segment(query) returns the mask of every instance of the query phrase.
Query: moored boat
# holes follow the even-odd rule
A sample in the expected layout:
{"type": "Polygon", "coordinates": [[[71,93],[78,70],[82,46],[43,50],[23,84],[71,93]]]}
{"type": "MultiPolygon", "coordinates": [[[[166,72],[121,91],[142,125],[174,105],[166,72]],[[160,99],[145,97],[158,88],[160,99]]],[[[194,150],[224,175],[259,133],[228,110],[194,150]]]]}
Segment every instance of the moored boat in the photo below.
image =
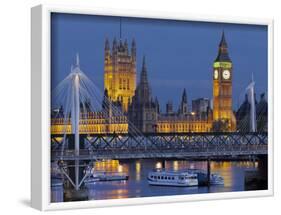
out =
{"type": "Polygon", "coordinates": [[[52,174],[51,181],[51,187],[62,187],[63,185],[63,178],[61,177],[53,176],[52,174]]]}
{"type": "MultiPolygon", "coordinates": [[[[197,174],[198,180],[199,187],[200,186],[204,186],[208,185],[208,175],[206,171],[199,169],[188,169],[187,172],[197,174]]],[[[210,185],[224,185],[224,181],[223,177],[218,174],[219,173],[214,173],[210,174],[210,185]]]]}
{"type": "Polygon", "coordinates": [[[128,180],[129,178],[129,176],[127,174],[123,173],[113,173],[101,172],[97,172],[93,174],[94,179],[95,178],[98,178],[100,182],[101,181],[115,181],[128,180]]]}
{"type": "Polygon", "coordinates": [[[171,171],[159,170],[155,170],[157,171],[153,171],[149,172],[147,179],[148,179],[148,183],[151,185],[170,186],[181,186],[185,187],[192,186],[198,186],[198,181],[197,174],[190,173],[186,172],[179,172],[171,171]]]}
{"type": "Polygon", "coordinates": [[[224,185],[224,181],[223,177],[219,176],[221,175],[215,174],[211,174],[210,177],[210,184],[213,185],[224,185]]]}

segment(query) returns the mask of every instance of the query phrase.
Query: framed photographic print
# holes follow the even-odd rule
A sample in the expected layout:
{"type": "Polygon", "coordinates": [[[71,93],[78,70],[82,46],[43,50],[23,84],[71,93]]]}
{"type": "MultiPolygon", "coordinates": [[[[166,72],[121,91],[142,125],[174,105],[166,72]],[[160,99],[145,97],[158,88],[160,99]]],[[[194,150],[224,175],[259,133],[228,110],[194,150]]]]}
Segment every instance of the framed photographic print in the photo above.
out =
{"type": "Polygon", "coordinates": [[[176,14],[133,11],[124,11],[41,5],[32,9],[32,192],[32,206],[41,210],[112,206],[232,198],[263,196],[272,195],[273,191],[273,61],[273,21],[236,18],[200,17],[176,14]]]}

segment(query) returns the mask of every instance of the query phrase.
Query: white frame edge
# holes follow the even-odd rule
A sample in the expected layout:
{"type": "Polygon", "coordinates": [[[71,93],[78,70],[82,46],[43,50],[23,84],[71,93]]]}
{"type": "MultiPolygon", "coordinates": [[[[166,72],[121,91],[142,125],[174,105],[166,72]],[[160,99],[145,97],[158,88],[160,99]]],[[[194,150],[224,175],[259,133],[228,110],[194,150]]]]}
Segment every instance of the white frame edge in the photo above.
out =
{"type": "Polygon", "coordinates": [[[32,84],[31,91],[31,133],[31,206],[39,210],[51,210],[98,207],[103,207],[133,205],[164,203],[226,199],[268,196],[273,196],[273,19],[261,19],[230,17],[226,18],[222,17],[206,15],[198,15],[174,14],[155,11],[122,10],[98,8],[93,9],[77,6],[45,5],[39,5],[31,9],[31,71],[31,80],[32,84]],[[268,102],[269,106],[268,125],[268,190],[257,191],[217,193],[152,197],[105,200],[86,201],[76,202],[50,203],[50,149],[49,145],[50,135],[50,40],[50,32],[51,12],[64,13],[70,13],[94,15],[124,16],[131,17],[153,18],[192,21],[215,22],[264,25],[268,26],[268,102]]]}
{"type": "Polygon", "coordinates": [[[43,70],[42,69],[42,14],[42,6],[37,6],[31,9],[31,206],[37,209],[42,209],[42,200],[41,198],[43,194],[42,189],[43,186],[42,181],[42,171],[43,167],[42,162],[42,155],[41,132],[42,131],[41,127],[42,123],[41,119],[42,113],[42,106],[41,101],[42,97],[41,90],[41,78],[43,70]]]}

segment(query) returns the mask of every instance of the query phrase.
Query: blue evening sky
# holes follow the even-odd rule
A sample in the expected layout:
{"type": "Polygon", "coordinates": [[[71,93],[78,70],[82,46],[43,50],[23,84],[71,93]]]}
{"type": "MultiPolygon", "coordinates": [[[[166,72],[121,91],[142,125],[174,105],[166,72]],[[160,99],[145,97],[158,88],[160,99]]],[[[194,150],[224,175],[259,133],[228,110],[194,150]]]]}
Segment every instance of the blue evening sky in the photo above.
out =
{"type": "MultiPolygon", "coordinates": [[[[139,80],[143,54],[146,58],[149,80],[152,90],[153,96],[157,96],[163,110],[166,102],[172,99],[176,111],[184,88],[186,87],[189,105],[192,99],[203,97],[212,98],[212,64],[217,54],[223,28],[229,48],[229,54],[233,63],[233,108],[237,110],[237,105],[244,100],[245,88],[250,81],[253,72],[256,85],[256,91],[258,100],[260,92],[267,92],[267,26],[230,24],[198,22],[132,18],[122,18],[122,40],[127,39],[130,48],[132,39],[135,38],[137,49],[137,80],[139,80]]],[[[103,92],[104,43],[107,37],[110,41],[111,48],[114,37],[119,40],[119,17],[65,14],[55,13],[52,17],[51,27],[52,45],[51,49],[52,89],[70,72],[70,67],[75,61],[75,54],[79,52],[81,69],[103,92]]]]}

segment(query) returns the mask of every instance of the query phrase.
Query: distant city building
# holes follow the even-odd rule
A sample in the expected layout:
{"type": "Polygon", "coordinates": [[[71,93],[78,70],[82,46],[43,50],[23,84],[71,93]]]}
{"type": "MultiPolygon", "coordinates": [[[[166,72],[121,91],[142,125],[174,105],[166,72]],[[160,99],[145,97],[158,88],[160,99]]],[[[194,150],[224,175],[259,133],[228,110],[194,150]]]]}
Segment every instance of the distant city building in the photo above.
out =
{"type": "Polygon", "coordinates": [[[166,105],[166,114],[169,115],[173,115],[174,114],[173,107],[173,102],[172,101],[168,101],[166,105]]]}
{"type": "MultiPolygon", "coordinates": [[[[250,130],[250,122],[251,118],[250,117],[251,105],[248,98],[248,96],[246,93],[244,102],[241,104],[236,113],[237,125],[237,130],[243,132],[249,132],[250,130]]],[[[258,132],[267,131],[268,127],[268,104],[265,98],[265,94],[263,92],[260,97],[260,101],[258,103],[255,97],[256,115],[257,130],[258,132]]]]}
{"type": "Polygon", "coordinates": [[[204,114],[207,113],[208,109],[209,107],[210,109],[210,100],[207,98],[197,98],[199,99],[192,100],[192,112],[193,112],[198,115],[204,114]]]}

